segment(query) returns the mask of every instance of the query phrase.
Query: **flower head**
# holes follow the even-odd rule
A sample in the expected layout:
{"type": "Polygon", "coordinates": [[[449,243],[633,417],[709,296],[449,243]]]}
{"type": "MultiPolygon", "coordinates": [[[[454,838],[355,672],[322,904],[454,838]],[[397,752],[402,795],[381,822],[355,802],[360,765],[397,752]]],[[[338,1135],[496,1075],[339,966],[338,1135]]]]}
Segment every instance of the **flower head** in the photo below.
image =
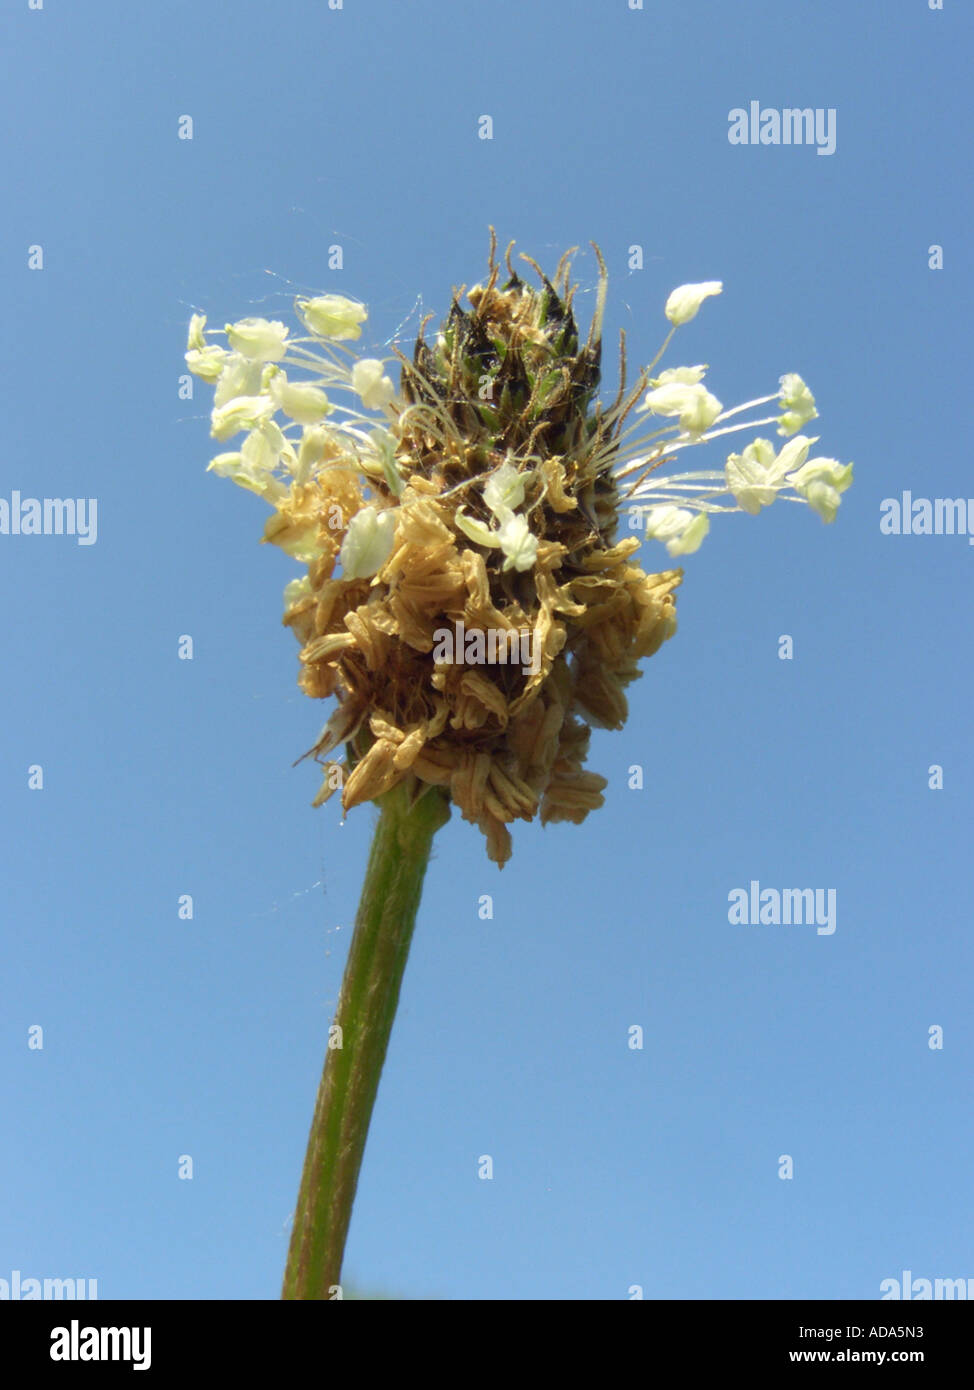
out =
{"type": "MultiPolygon", "coordinates": [[[[338,767],[346,810],[406,780],[418,796],[426,786],[439,786],[486,837],[489,855],[501,865],[511,853],[510,824],[516,820],[579,821],[601,804],[605,779],[585,768],[591,725],[620,729],[627,716],[626,688],[676,627],[674,596],[682,571],[645,572],[633,559],[643,538],[618,534],[623,516],[676,557],[696,551],[717,512],[758,512],[783,491],[830,519],[852,472],[831,460],[805,461],[812,440],[793,438],[779,452],[757,437],[718,472],[662,472],[682,450],[770,420],[725,424],[749,406],[728,411],[703,385],[704,365],[641,370],[608,407],[597,402],[606,278],[602,260],[594,318],[584,341],[576,324],[568,255],[550,279],[527,257],[541,284],[528,285],[510,264],[503,279],[492,238],[487,278],[453,307],[430,342],[420,333],[409,358],[399,353],[399,390],[381,361],[334,345],[361,336],[365,307],[338,294],[298,299],[295,309],[310,337],[295,337],[277,320],[245,319],[226,328],[227,348],[214,343],[202,315],[193,315],[186,354],[190,370],[215,385],[211,434],[222,441],[244,436],[209,466],[270,503],[264,538],[307,567],[286,589],[284,621],[301,642],[301,686],[309,696],[339,701],[313,749],[331,786],[338,767]],[[500,640],[528,633],[534,648],[532,661],[433,659],[437,631],[457,623],[500,640]]],[[[666,312],[675,330],[723,287],[717,281],[679,287],[667,299],[666,312]]],[[[796,418],[815,406],[799,378],[782,378],[781,401],[796,418]]]]}

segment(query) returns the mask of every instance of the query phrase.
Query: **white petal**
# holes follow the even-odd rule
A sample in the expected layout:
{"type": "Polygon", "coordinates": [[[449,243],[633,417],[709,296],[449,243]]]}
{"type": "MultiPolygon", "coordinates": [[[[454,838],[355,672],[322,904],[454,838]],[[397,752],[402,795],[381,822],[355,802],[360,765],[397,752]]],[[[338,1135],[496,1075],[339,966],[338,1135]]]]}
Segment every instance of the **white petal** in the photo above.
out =
{"type": "Polygon", "coordinates": [[[461,507],[456,513],[454,519],[457,526],[470,540],[479,545],[491,548],[499,547],[501,543],[497,532],[493,531],[484,523],[468,515],[461,507]]]}
{"type": "Polygon", "coordinates": [[[225,358],[224,365],[217,382],[214,394],[214,406],[218,409],[237,397],[258,395],[261,391],[262,368],[260,363],[248,360],[236,353],[228,353],[225,358]]]}
{"type": "Polygon", "coordinates": [[[648,509],[645,514],[645,530],[647,537],[659,539],[664,541],[682,534],[693,518],[693,513],[687,509],[681,508],[673,504],[662,504],[648,509]]]}
{"type": "Polygon", "coordinates": [[[818,416],[813,395],[800,376],[793,372],[780,377],[780,400],[785,412],[779,417],[779,428],[778,433],[785,436],[793,434],[810,420],[818,416]]]}
{"type": "Polygon", "coordinates": [[[508,512],[516,510],[524,501],[526,476],[506,461],[494,473],[484,487],[484,499],[489,509],[498,517],[504,517],[508,512]]]}
{"type": "Polygon", "coordinates": [[[644,407],[653,413],[668,417],[678,416],[681,430],[692,437],[703,434],[717,418],[723,409],[721,402],[700,384],[683,384],[675,383],[666,384],[648,392],[644,401],[644,407]]]}
{"type": "Polygon", "coordinates": [[[671,556],[694,553],[700,546],[703,540],[708,533],[710,525],[709,518],[706,513],[698,513],[679,537],[675,537],[667,543],[667,550],[671,556]]]}
{"type": "Polygon", "coordinates": [[[294,421],[303,425],[313,425],[318,423],[333,409],[325,392],[314,384],[289,382],[284,371],[279,371],[269,383],[269,391],[284,414],[294,421]]]}
{"type": "Polygon", "coordinates": [[[392,551],[396,521],[395,511],[391,509],[378,512],[371,505],[356,513],[350,521],[339,556],[344,579],[353,579],[371,577],[380,569],[392,551]]]}
{"type": "Polygon", "coordinates": [[[364,406],[368,409],[382,410],[395,397],[395,388],[390,377],[384,374],[383,362],[376,359],[363,359],[355,363],[352,372],[352,386],[361,398],[364,406]]]}
{"type": "Polygon", "coordinates": [[[187,351],[203,351],[206,347],[204,332],[206,321],[206,315],[193,314],[190,321],[187,340],[187,351]]]}
{"type": "Polygon", "coordinates": [[[701,364],[691,367],[678,367],[667,369],[651,381],[654,386],[662,386],[670,384],[676,384],[691,385],[699,383],[703,378],[707,369],[706,365],[701,364]]]}
{"type": "Polygon", "coordinates": [[[748,514],[757,515],[762,508],[773,503],[783,483],[783,470],[779,469],[773,445],[767,439],[757,438],[740,453],[728,455],[725,467],[725,475],[729,489],[737,502],[748,514]]]}
{"type": "Polygon", "coordinates": [[[269,397],[259,395],[255,396],[242,396],[234,398],[221,407],[212,411],[211,418],[211,436],[220,440],[224,440],[244,429],[252,428],[262,420],[270,418],[274,411],[274,403],[269,397]]]}
{"type": "Polygon", "coordinates": [[[285,613],[302,600],[311,596],[312,592],[309,575],[305,575],[289,582],[284,589],[284,607],[285,613]]]}
{"type": "Polygon", "coordinates": [[[537,556],[538,542],[536,537],[530,533],[527,520],[523,515],[511,515],[502,524],[498,532],[498,538],[502,549],[506,557],[503,567],[505,571],[515,568],[521,573],[532,568],[537,556]]]}
{"type": "Polygon", "coordinates": [[[226,324],[227,337],[232,348],[246,358],[260,363],[278,361],[286,354],[288,329],[284,323],[260,318],[245,318],[234,324],[226,324]]]}
{"type": "Polygon", "coordinates": [[[670,322],[677,326],[684,324],[694,318],[705,298],[722,292],[722,281],[709,281],[682,285],[670,293],[665,306],[665,313],[670,322]]]}
{"type": "Polygon", "coordinates": [[[360,324],[367,319],[367,311],[365,306],[339,295],[323,295],[311,299],[299,298],[296,302],[297,311],[310,332],[319,337],[338,340],[357,339],[361,334],[360,324]]]}
{"type": "Polygon", "coordinates": [[[801,435],[797,435],[782,446],[777,456],[776,466],[781,477],[801,467],[805,462],[810,447],[817,441],[818,437],[808,437],[801,435]]]}
{"type": "Polygon", "coordinates": [[[214,471],[219,476],[228,478],[238,485],[263,497],[272,504],[285,495],[287,490],[283,482],[265,469],[248,462],[241,453],[223,453],[213,458],[208,466],[208,471],[214,471]]]}
{"type": "Polygon", "coordinates": [[[669,553],[675,555],[694,552],[698,548],[709,530],[709,519],[705,513],[696,513],[672,504],[664,504],[650,509],[646,515],[645,528],[648,537],[665,542],[669,553]]]}
{"type": "Polygon", "coordinates": [[[185,354],[185,359],[191,372],[207,382],[216,383],[221,375],[230,354],[223,348],[215,344],[209,344],[200,349],[190,348],[185,354]]]}
{"type": "Polygon", "coordinates": [[[270,419],[259,423],[248,435],[241,448],[242,458],[252,468],[270,471],[277,466],[286,443],[284,436],[279,427],[270,419]]]}

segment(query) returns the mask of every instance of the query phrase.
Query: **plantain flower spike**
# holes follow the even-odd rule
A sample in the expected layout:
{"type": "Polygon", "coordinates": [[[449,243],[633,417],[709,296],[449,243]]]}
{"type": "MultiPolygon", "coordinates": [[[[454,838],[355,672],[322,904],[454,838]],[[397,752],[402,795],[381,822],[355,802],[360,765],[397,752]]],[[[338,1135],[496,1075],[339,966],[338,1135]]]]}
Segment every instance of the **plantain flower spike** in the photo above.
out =
{"type": "Polygon", "coordinates": [[[415,797],[437,786],[484,835],[489,856],[501,866],[510,856],[514,821],[578,822],[602,804],[606,779],[585,767],[592,726],[619,730],[627,718],[626,688],[676,628],[675,595],[683,570],[646,571],[633,558],[645,539],[663,543],[672,557],[697,551],[718,512],[759,513],[782,494],[833,521],[852,468],[824,458],[806,462],[810,440],[798,435],[780,450],[758,436],[717,470],[662,472],[683,450],[738,431],[775,423],[788,436],[817,414],[812,394],[795,373],[781,377],[780,390],[729,410],[702,383],[707,366],[674,366],[651,376],[673,333],[723,288],[717,280],[681,286],[665,302],[670,331],[660,351],[627,390],[624,336],[618,392],[610,405],[598,400],[607,278],[602,255],[593,318],[584,342],[576,323],[569,251],[550,280],[528,256],[538,287],[520,278],[508,253],[503,277],[492,230],[487,278],[468,292],[456,290],[450,312],[430,342],[422,325],[410,358],[395,350],[400,378],[397,390],[385,361],[349,350],[368,318],[364,304],[333,294],[295,301],[306,336],[293,336],[284,323],[248,317],[226,327],[224,346],[198,313],[191,319],[186,356],[189,369],[214,387],[212,437],[223,442],[241,434],[209,467],[262,497],[272,508],[263,536],[306,568],[285,590],[284,622],[300,641],[300,687],[312,698],[336,697],[338,704],[311,751],[326,771],[317,806],[340,784],[346,811],[407,781],[415,797]],[[442,630],[481,634],[470,656],[460,638],[450,660],[442,660],[442,630]],[[773,402],[774,414],[742,423],[741,414],[773,402]]]}

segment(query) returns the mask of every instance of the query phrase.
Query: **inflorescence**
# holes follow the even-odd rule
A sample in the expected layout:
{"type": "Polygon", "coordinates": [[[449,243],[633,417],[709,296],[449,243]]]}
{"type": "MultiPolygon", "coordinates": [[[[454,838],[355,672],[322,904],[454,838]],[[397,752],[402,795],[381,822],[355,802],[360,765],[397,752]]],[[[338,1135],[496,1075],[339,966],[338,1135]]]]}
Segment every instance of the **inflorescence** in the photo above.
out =
{"type": "Polygon", "coordinates": [[[262,496],[272,509],[263,535],[307,568],[286,587],[284,621],[301,641],[299,685],[312,697],[337,696],[338,706],[311,750],[326,772],[315,805],[340,786],[345,810],[411,778],[416,794],[436,785],[485,833],[490,857],[502,865],[511,853],[510,823],[516,819],[579,822],[603,801],[604,778],[584,769],[591,725],[619,729],[628,715],[624,688],[676,627],[674,596],[682,570],[647,574],[631,561],[641,536],[616,537],[621,518],[677,556],[697,550],[715,512],[760,512],[780,496],[807,504],[831,523],[853,467],[809,454],[817,439],[798,433],[819,412],[799,375],[782,376],[779,391],[728,410],[703,384],[706,366],[673,367],[652,375],[674,335],[722,285],[714,280],[675,289],[664,306],[671,328],[658,354],[627,391],[624,338],[618,394],[607,408],[597,400],[607,279],[602,257],[595,313],[585,343],[579,341],[567,253],[550,281],[528,256],[541,288],[524,283],[506,258],[509,277],[502,285],[492,236],[487,280],[469,291],[466,311],[457,290],[450,312],[431,344],[421,328],[411,360],[401,356],[398,392],[383,360],[357,357],[347,344],[360,338],[366,307],[338,294],[297,299],[295,308],[307,334],[293,337],[285,323],[250,317],[214,332],[201,314],[192,316],[186,360],[192,372],[215,386],[211,433],[218,442],[244,436],[237,449],[213,457],[209,469],[262,496]],[[434,634],[461,621],[467,630],[530,635],[536,655],[531,667],[434,660],[434,634]],[[773,423],[784,445],[756,436],[717,471],[662,473],[684,449],[773,423]],[[735,418],[773,402],[772,414],[744,421],[735,418]]]}

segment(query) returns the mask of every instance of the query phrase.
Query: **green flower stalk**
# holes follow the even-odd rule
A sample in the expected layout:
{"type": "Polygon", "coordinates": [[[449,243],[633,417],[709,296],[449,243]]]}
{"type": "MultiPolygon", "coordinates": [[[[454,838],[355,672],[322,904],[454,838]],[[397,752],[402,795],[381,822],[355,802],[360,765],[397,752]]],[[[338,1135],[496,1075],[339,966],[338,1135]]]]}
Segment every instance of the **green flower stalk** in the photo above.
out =
{"type": "Polygon", "coordinates": [[[406,787],[398,786],[383,797],[332,1034],[342,1045],[329,1050],[318,1095],[304,1167],[284,1281],[283,1298],[294,1300],[332,1298],[338,1293],[345,1241],[371,1114],[390,1035],[434,832],[449,818],[449,805],[442,793],[430,792],[411,805],[406,787]]]}
{"type": "Polygon", "coordinates": [[[299,685],[312,698],[336,697],[336,706],[310,751],[324,771],[315,806],[340,789],[344,809],[375,800],[380,816],[336,1017],[342,1044],[328,1051],[304,1170],[284,1285],[285,1298],[334,1297],[362,1151],[390,1032],[433,834],[454,807],[485,836],[488,854],[500,867],[511,856],[514,820],[579,821],[602,804],[605,779],[585,767],[591,726],[619,729],[628,715],[625,688],[676,628],[674,595],[683,571],[644,572],[632,558],[645,539],[661,542],[673,558],[696,551],[716,514],[757,514],[781,498],[806,504],[832,522],[853,470],[828,457],[808,457],[817,439],[798,432],[819,414],[810,390],[794,372],[781,376],[778,390],[728,410],[704,383],[705,365],[657,367],[677,330],[723,289],[717,280],[679,286],[664,303],[670,329],[658,353],[627,389],[624,335],[618,391],[609,405],[599,399],[607,277],[602,257],[594,315],[584,342],[575,321],[568,252],[550,279],[526,256],[540,286],[523,282],[507,257],[503,284],[492,232],[487,280],[454,295],[452,308],[431,342],[421,329],[410,358],[398,353],[398,390],[388,360],[358,356],[346,345],[359,339],[368,311],[358,302],[334,294],[296,300],[301,336],[282,322],[248,317],[215,334],[194,314],[186,356],[190,370],[215,386],[210,433],[219,441],[243,438],[208,467],[261,496],[272,508],[263,533],[305,570],[286,587],[284,620],[301,643],[299,685]],[[785,444],[755,435],[717,470],[669,472],[684,450],[771,425],[785,444]]]}

